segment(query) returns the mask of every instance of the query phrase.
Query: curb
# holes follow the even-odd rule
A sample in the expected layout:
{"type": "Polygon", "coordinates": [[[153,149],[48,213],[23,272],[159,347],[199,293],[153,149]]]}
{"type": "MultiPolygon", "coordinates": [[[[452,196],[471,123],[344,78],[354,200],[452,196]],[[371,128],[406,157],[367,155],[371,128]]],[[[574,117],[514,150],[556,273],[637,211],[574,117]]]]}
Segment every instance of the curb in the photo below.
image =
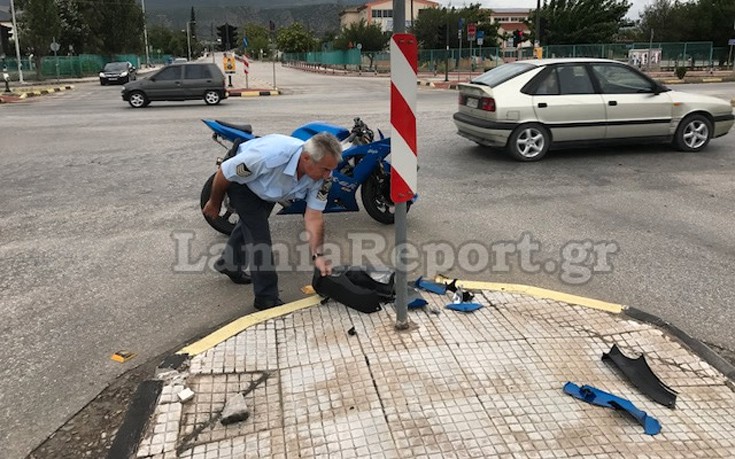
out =
{"type": "Polygon", "coordinates": [[[74,89],[74,85],[65,85],[67,86],[62,86],[33,91],[21,92],[19,98],[24,99],[30,97],[45,95],[66,90],[70,90],[74,89]]]}
{"type": "Polygon", "coordinates": [[[235,320],[197,341],[186,346],[174,354],[179,355],[183,355],[194,356],[206,351],[229,338],[252,326],[277,317],[320,304],[323,299],[318,295],[313,295],[308,297],[276,307],[246,315],[235,320]]]}
{"type": "Polygon", "coordinates": [[[269,96],[279,95],[282,93],[278,90],[233,90],[228,92],[229,97],[246,97],[269,96]]]}

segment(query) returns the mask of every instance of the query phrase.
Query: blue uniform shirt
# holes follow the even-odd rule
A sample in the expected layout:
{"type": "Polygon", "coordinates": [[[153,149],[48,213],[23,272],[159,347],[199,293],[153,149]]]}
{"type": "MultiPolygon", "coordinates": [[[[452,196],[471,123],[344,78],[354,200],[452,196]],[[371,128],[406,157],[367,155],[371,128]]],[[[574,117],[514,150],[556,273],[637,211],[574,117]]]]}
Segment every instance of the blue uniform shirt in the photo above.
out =
{"type": "Polygon", "coordinates": [[[272,134],[245,142],[239,146],[237,154],[220,165],[225,178],[229,181],[247,185],[257,196],[266,201],[275,202],[286,200],[296,200],[306,198],[307,206],[312,209],[322,212],[325,208],[329,182],[325,185],[324,180],[314,180],[306,175],[297,179],[297,166],[304,144],[302,140],[279,134],[272,134]]]}

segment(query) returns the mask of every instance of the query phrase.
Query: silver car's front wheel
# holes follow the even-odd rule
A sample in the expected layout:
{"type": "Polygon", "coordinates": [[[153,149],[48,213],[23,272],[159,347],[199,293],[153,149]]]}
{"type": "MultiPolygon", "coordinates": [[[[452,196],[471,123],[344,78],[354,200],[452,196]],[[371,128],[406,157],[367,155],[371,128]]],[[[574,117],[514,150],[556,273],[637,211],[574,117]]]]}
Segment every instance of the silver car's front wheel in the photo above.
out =
{"type": "Polygon", "coordinates": [[[681,122],[677,130],[674,141],[676,146],[681,150],[694,152],[702,150],[709,142],[712,130],[712,125],[708,118],[699,114],[695,114],[687,117],[681,122]]]}
{"type": "Polygon", "coordinates": [[[551,141],[548,131],[543,126],[533,123],[520,126],[513,131],[508,143],[508,149],[511,155],[516,159],[520,161],[533,161],[540,160],[548,151],[551,141]]]}

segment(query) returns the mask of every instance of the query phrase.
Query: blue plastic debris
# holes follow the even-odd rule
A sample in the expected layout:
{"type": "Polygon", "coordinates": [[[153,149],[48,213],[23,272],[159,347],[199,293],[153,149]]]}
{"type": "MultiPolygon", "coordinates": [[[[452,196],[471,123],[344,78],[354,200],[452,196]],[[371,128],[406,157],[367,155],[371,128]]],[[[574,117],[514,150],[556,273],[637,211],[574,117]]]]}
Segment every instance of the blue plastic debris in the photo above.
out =
{"type": "Polygon", "coordinates": [[[408,303],[407,305],[408,309],[413,309],[420,308],[425,306],[429,303],[428,302],[422,298],[417,297],[409,302],[408,303]]]}
{"type": "Polygon", "coordinates": [[[659,421],[638,408],[630,401],[593,387],[586,385],[580,387],[571,382],[567,382],[564,386],[563,390],[567,394],[591,404],[614,409],[620,409],[626,411],[638,421],[644,428],[645,433],[649,435],[655,435],[661,432],[661,427],[659,421]]]}
{"type": "Polygon", "coordinates": [[[447,288],[445,284],[441,284],[428,280],[424,280],[421,275],[414,283],[415,288],[416,287],[433,293],[442,295],[446,293],[447,288]]]}
{"type": "Polygon", "coordinates": [[[446,308],[462,312],[472,312],[477,310],[483,307],[483,305],[478,303],[464,302],[460,302],[458,303],[450,303],[446,305],[446,308]]]}

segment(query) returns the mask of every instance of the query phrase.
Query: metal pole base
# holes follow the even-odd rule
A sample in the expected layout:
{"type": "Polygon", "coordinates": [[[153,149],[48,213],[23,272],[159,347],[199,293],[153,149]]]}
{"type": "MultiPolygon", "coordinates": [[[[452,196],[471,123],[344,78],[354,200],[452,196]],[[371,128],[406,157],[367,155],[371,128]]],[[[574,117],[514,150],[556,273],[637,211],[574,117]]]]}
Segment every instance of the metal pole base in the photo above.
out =
{"type": "Polygon", "coordinates": [[[396,321],[395,328],[397,330],[406,330],[410,329],[410,322],[408,321],[396,321]]]}

